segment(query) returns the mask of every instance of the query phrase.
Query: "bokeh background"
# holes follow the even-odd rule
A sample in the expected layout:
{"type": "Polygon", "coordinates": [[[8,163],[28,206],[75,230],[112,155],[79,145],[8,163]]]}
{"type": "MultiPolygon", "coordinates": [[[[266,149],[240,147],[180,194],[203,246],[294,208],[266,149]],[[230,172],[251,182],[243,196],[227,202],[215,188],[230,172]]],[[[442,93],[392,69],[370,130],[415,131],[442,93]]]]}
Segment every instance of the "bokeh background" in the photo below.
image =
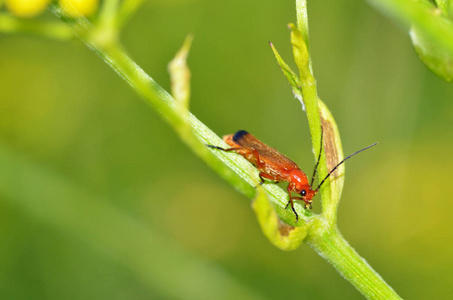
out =
{"type": "MultiPolygon", "coordinates": [[[[0,298],[6,299],[362,299],[361,295],[326,262],[306,245],[293,252],[282,252],[270,245],[262,234],[247,199],[224,182],[186,147],[160,117],[93,53],[78,41],[63,42],[34,36],[0,34],[0,298]]],[[[345,154],[377,141],[380,145],[348,162],[344,192],[337,221],[343,235],[401,296],[408,299],[448,299],[453,291],[453,211],[451,173],[453,166],[453,86],[434,76],[419,61],[404,30],[362,1],[309,1],[310,37],[314,71],[320,96],[332,111],[340,128],[345,154]]],[[[147,2],[125,28],[122,39],[132,58],[165,88],[169,89],[167,66],[188,33],[193,33],[194,40],[189,60],[192,76],[191,112],[220,135],[246,129],[297,162],[310,174],[314,164],[305,117],[278,66],[268,45],[271,40],[285,59],[293,65],[287,23],[295,21],[294,1],[258,1],[161,0],[147,2]]],[[[320,200],[318,196],[314,203],[314,211],[319,212],[320,200]]],[[[43,18],[54,19],[48,12],[43,18]]]]}

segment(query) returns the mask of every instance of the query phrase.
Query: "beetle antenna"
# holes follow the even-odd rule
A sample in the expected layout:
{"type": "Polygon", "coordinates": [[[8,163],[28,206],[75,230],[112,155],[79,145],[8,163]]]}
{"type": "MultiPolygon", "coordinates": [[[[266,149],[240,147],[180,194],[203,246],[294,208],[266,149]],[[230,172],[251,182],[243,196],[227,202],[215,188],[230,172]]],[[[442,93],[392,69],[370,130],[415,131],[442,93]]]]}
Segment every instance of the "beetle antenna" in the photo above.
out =
{"type": "Polygon", "coordinates": [[[348,159],[357,154],[374,146],[378,143],[376,142],[352,154],[345,158],[332,169],[328,174],[321,182],[318,186],[316,190],[317,192],[319,189],[322,185],[330,176],[338,167],[348,159]]]}
{"type": "Polygon", "coordinates": [[[317,169],[320,161],[323,145],[323,130],[321,125],[321,133],[320,144],[320,148],[318,158],[315,166],[314,169],[310,185],[310,189],[313,185],[314,179],[317,172],[317,169]]]}

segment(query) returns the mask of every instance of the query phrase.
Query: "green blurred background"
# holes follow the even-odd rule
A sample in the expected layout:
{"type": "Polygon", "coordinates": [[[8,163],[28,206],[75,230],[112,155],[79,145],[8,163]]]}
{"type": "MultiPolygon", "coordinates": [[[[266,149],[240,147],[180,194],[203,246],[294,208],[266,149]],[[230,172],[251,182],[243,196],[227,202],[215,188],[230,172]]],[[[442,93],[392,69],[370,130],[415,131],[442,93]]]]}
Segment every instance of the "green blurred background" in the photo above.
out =
{"type": "MultiPolygon", "coordinates": [[[[282,252],[270,245],[261,233],[250,206],[250,201],[230,187],[182,144],[165,122],[93,53],[78,41],[63,42],[31,36],[1,34],[0,44],[0,299],[362,299],[361,295],[326,262],[306,245],[293,252],[282,252]]],[[[356,1],[309,1],[310,37],[314,71],[320,96],[331,110],[339,126],[346,155],[377,140],[379,146],[348,162],[345,187],[338,217],[339,226],[344,236],[401,296],[408,299],[451,299],[453,271],[452,197],[453,187],[451,183],[453,132],[453,86],[432,75],[417,58],[407,34],[364,2],[356,1]]],[[[122,39],[132,58],[164,88],[169,89],[167,66],[189,32],[195,35],[189,60],[192,76],[191,112],[220,135],[246,129],[297,162],[310,174],[314,165],[305,117],[278,66],[268,45],[271,40],[288,63],[292,62],[287,23],[295,21],[294,1],[257,1],[162,0],[147,2],[125,28],[122,39]]],[[[314,203],[314,212],[319,212],[320,200],[317,196],[314,203]]]]}

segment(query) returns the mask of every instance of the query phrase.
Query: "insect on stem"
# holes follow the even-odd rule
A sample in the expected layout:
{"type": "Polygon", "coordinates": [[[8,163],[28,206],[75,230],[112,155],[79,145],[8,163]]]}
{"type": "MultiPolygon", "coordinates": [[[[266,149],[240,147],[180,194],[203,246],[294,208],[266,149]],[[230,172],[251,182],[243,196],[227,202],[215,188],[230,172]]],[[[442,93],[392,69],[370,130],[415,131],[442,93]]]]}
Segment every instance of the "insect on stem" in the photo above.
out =
{"type": "Polygon", "coordinates": [[[210,145],[207,146],[214,149],[225,151],[234,151],[242,156],[255,166],[260,171],[259,176],[261,180],[260,184],[264,183],[264,178],[276,182],[283,181],[288,182],[287,190],[289,197],[288,203],[285,208],[291,205],[291,208],[294,213],[296,218],[296,223],[298,220],[298,215],[294,207],[294,200],[301,200],[305,202],[305,208],[310,210],[312,202],[312,198],[316,195],[323,184],[336,169],[349,158],[377,144],[377,142],[350,155],[337,164],[320,183],[316,190],[312,189],[322,153],[323,143],[323,132],[321,129],[320,149],[318,157],[310,184],[306,175],[298,166],[298,165],[275,149],[263,143],[245,130],[241,130],[233,134],[224,136],[223,139],[231,148],[225,149],[221,147],[210,145]],[[298,194],[302,197],[297,197],[291,196],[293,192],[298,194]]]}

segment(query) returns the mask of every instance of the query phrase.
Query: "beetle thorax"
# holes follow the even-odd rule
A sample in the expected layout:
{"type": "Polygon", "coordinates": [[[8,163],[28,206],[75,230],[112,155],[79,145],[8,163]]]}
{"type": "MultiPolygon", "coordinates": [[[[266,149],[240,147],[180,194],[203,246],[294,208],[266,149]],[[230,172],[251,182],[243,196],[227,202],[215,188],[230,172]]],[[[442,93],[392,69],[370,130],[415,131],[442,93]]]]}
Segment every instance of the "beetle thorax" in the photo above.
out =
{"type": "Polygon", "coordinates": [[[304,172],[299,169],[295,169],[291,171],[289,175],[290,179],[290,183],[292,184],[294,191],[294,192],[299,193],[302,189],[306,189],[310,187],[308,181],[308,180],[304,172]]]}

